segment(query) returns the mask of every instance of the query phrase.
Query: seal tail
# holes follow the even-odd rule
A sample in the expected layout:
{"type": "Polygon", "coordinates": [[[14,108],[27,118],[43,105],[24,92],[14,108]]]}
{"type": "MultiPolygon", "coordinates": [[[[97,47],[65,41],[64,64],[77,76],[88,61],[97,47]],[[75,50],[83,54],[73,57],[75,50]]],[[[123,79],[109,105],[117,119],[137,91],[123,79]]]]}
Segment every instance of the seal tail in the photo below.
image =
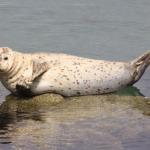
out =
{"type": "Polygon", "coordinates": [[[132,61],[131,62],[132,66],[135,68],[134,71],[133,76],[133,80],[132,84],[133,84],[139,80],[142,76],[144,73],[146,69],[150,64],[150,51],[148,51],[142,55],[141,56],[137,58],[132,61]]]}

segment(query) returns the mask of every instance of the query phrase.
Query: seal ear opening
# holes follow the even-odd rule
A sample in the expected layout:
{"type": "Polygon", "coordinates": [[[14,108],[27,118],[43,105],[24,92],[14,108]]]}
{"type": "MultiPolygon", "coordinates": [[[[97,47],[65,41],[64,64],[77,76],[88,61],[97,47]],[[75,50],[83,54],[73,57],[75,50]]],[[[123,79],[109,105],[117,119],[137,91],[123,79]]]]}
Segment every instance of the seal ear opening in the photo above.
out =
{"type": "Polygon", "coordinates": [[[150,64],[150,51],[149,51],[145,53],[144,54],[132,61],[131,62],[132,66],[136,69],[135,70],[133,74],[133,83],[131,84],[133,84],[139,80],[142,76],[144,73],[146,69],[150,64]]]}

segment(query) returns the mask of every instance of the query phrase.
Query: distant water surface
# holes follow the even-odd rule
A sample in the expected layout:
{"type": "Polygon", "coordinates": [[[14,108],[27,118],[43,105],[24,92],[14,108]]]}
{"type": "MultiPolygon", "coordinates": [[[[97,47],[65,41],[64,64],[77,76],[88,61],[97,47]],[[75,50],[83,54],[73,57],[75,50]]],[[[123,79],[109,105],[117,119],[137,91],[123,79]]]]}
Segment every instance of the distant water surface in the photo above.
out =
{"type": "MultiPolygon", "coordinates": [[[[127,1],[119,0],[75,0],[43,0],[45,1],[37,0],[24,1],[22,0],[2,0],[0,3],[0,21],[1,19],[0,28],[0,46],[9,46],[15,50],[27,52],[45,51],[50,52],[62,52],[92,58],[112,60],[131,60],[144,52],[150,48],[150,0],[138,0],[134,1],[126,0],[127,1]]],[[[146,73],[137,85],[146,96],[150,96],[149,90],[150,86],[149,82],[150,78],[149,74],[150,72],[150,68],[146,73]]]]}
{"type": "MultiPolygon", "coordinates": [[[[36,52],[40,51],[51,52],[62,52],[90,58],[113,60],[130,60],[140,55],[150,48],[150,0],[67,0],[10,0],[0,0],[0,46],[7,46],[19,51],[26,52],[36,52]]],[[[93,148],[98,149],[100,148],[95,146],[99,144],[102,149],[106,150],[112,148],[110,143],[105,142],[105,140],[108,136],[104,134],[106,129],[111,130],[112,134],[120,137],[119,133],[126,132],[127,135],[131,130],[133,134],[137,135],[139,134],[138,138],[132,139],[128,135],[124,138],[129,138],[129,140],[123,140],[125,143],[118,142],[114,137],[109,137],[114,145],[114,149],[124,149],[119,145],[123,144],[125,150],[131,149],[134,150],[149,150],[149,143],[150,131],[148,127],[149,121],[149,117],[137,113],[131,109],[131,118],[125,120],[127,114],[124,111],[124,119],[120,119],[123,114],[119,113],[120,117],[117,121],[119,128],[110,129],[113,127],[112,122],[115,124],[109,115],[106,118],[106,125],[104,121],[103,126],[99,126],[103,120],[100,112],[98,112],[99,116],[88,118],[87,116],[79,118],[72,123],[67,121],[62,123],[55,118],[47,117],[48,121],[38,122],[29,119],[25,120],[26,116],[19,113],[15,114],[2,114],[0,126],[5,125],[0,132],[0,136],[4,133],[3,130],[11,128],[12,125],[15,128],[20,127],[24,124],[23,130],[15,133],[26,133],[26,129],[28,134],[23,136],[17,135],[12,137],[15,139],[6,139],[1,137],[2,142],[0,149],[12,149],[17,142],[23,145],[22,149],[25,144],[34,149],[33,144],[37,145],[47,144],[51,141],[53,145],[47,145],[54,147],[59,150],[61,149],[66,150],[66,148],[71,149],[80,149],[80,145],[87,150],[93,148]],[[43,132],[39,132],[30,140],[34,142],[32,143],[29,142],[31,137],[29,128],[25,127],[31,127],[32,133],[36,133],[40,127],[43,132]],[[38,143],[38,138],[44,137],[46,132],[46,138],[51,138],[46,141],[45,140],[38,143]],[[51,134],[55,136],[55,140],[48,135],[47,128],[51,132],[58,132],[51,134]],[[81,133],[71,140],[68,136],[72,136],[76,133],[81,133]],[[126,121],[129,122],[129,128],[125,127],[126,121]],[[23,121],[18,123],[20,114],[23,121]],[[52,130],[47,125],[51,125],[56,130],[52,130]],[[139,132],[133,129],[135,125],[139,132]],[[64,145],[66,138],[68,146],[64,145]],[[57,136],[62,135],[62,140],[57,136]],[[76,147],[71,147],[72,142],[76,147]],[[37,127],[33,128],[36,123],[37,123],[37,127]],[[141,128],[142,122],[140,121],[144,121],[143,125],[141,128]],[[96,141],[92,141],[92,139],[96,139],[96,141]],[[131,120],[136,117],[136,120],[131,120]],[[59,123],[59,128],[56,127],[59,123]],[[99,131],[103,129],[102,133],[99,131]],[[56,144],[61,143],[60,146],[56,144]],[[25,142],[24,139],[28,139],[25,142]]],[[[148,69],[139,82],[135,85],[143,95],[150,97],[150,69],[148,69]]],[[[3,86],[0,86],[0,104],[8,93],[8,91],[3,86]]],[[[97,106],[93,106],[96,107],[91,111],[98,110],[97,106]]],[[[84,108],[81,112],[85,113],[84,108]]],[[[57,114],[61,116],[61,112],[57,114]]]]}
{"type": "MultiPolygon", "coordinates": [[[[52,52],[62,52],[92,58],[112,60],[131,60],[144,52],[150,48],[150,0],[138,0],[134,1],[126,0],[127,1],[119,0],[75,0],[43,0],[45,1],[37,0],[24,1],[22,0],[1,0],[0,5],[0,46],[9,46],[15,50],[27,52],[43,51],[52,52]]],[[[149,72],[150,74],[150,69],[148,69],[144,76],[136,85],[146,96],[150,96],[150,90],[149,92],[150,85],[149,83],[150,79],[149,72]]]]}

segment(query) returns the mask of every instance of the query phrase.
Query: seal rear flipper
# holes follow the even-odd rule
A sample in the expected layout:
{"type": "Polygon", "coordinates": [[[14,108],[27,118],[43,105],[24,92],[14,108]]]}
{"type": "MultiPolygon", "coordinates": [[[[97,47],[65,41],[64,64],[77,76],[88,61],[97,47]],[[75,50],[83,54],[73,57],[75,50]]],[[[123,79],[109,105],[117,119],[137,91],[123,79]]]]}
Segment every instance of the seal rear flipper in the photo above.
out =
{"type": "Polygon", "coordinates": [[[44,73],[49,69],[49,66],[47,62],[43,62],[33,61],[33,65],[32,76],[32,81],[36,79],[36,78],[40,76],[44,73]]]}
{"type": "Polygon", "coordinates": [[[132,61],[131,62],[131,63],[135,70],[133,74],[133,80],[131,84],[133,84],[139,80],[142,76],[144,73],[146,69],[150,64],[150,51],[149,51],[145,53],[141,56],[132,61]]]}

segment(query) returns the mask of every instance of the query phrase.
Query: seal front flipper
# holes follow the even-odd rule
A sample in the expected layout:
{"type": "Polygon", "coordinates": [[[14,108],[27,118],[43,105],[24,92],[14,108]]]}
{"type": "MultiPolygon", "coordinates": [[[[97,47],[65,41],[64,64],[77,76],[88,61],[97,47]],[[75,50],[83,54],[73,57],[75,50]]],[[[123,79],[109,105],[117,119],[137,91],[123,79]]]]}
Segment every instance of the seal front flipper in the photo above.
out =
{"type": "Polygon", "coordinates": [[[32,61],[32,73],[31,77],[29,77],[21,76],[23,77],[21,81],[22,82],[19,82],[16,86],[16,94],[22,96],[31,96],[32,94],[32,93],[30,89],[30,87],[35,79],[39,77],[49,69],[48,64],[47,62],[42,62],[32,61]]]}
{"type": "Polygon", "coordinates": [[[32,75],[32,81],[36,79],[36,78],[40,76],[44,73],[49,69],[49,66],[47,62],[43,62],[33,61],[32,75]]]}
{"type": "Polygon", "coordinates": [[[28,88],[22,85],[17,84],[16,87],[16,91],[15,95],[23,97],[21,96],[29,97],[27,96],[32,96],[32,92],[31,92],[30,88],[28,88]]]}

